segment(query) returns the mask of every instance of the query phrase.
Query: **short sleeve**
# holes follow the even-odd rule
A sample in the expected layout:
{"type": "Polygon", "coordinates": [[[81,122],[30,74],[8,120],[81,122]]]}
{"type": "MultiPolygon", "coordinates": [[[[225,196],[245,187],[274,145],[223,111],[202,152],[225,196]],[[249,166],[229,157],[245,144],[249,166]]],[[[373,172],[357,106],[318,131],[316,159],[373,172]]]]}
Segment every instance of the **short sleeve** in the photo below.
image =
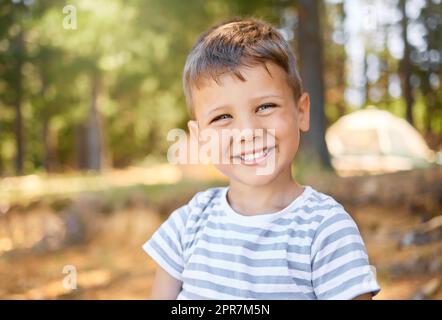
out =
{"type": "Polygon", "coordinates": [[[182,282],[182,273],[184,268],[183,249],[183,236],[185,229],[188,212],[188,204],[173,211],[169,217],[157,230],[147,242],[143,244],[143,250],[157,263],[172,276],[182,282]]]}
{"type": "Polygon", "coordinates": [[[373,267],[369,263],[367,252],[363,241],[356,224],[348,213],[341,207],[341,208],[329,213],[322,221],[317,229],[313,240],[311,253],[312,279],[315,294],[318,299],[322,299],[343,300],[352,299],[362,294],[371,293],[375,296],[380,290],[373,267]]]}

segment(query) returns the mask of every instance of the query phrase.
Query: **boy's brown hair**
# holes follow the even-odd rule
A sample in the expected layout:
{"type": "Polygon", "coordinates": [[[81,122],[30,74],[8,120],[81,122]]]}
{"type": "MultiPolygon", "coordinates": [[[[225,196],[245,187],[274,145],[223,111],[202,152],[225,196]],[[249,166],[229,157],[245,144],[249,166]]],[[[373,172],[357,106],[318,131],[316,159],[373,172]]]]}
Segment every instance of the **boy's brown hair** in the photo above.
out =
{"type": "Polygon", "coordinates": [[[216,25],[201,35],[196,42],[187,58],[183,74],[183,87],[187,105],[193,119],[192,87],[198,88],[203,80],[212,79],[217,82],[220,75],[231,72],[242,81],[246,80],[238,70],[239,67],[246,66],[250,67],[262,64],[268,70],[264,62],[273,62],[284,70],[287,74],[287,81],[293,91],[295,102],[302,94],[302,83],[297,69],[295,57],[288,43],[283,37],[271,24],[252,18],[248,19],[236,19],[216,25]]]}

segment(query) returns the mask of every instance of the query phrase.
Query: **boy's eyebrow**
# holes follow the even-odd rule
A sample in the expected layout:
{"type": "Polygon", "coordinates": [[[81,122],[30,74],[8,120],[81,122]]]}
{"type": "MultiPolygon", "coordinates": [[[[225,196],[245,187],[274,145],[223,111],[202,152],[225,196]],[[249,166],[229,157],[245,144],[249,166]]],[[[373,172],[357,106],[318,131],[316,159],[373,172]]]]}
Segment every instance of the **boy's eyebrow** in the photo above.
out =
{"type": "MultiPolygon", "coordinates": [[[[264,95],[255,97],[250,100],[252,101],[256,101],[261,100],[267,98],[272,98],[270,97],[277,98],[283,98],[279,95],[275,94],[266,94],[264,95]]],[[[208,116],[212,113],[216,111],[225,107],[227,107],[227,105],[221,105],[219,106],[218,106],[208,112],[207,113],[206,115],[208,116]]]]}
{"type": "Polygon", "coordinates": [[[264,94],[266,95],[258,96],[252,99],[252,101],[261,100],[265,98],[275,97],[278,98],[283,98],[280,95],[276,94],[264,94]]]}
{"type": "Polygon", "coordinates": [[[221,105],[219,106],[218,106],[206,113],[207,116],[209,116],[209,115],[217,110],[221,109],[225,107],[227,107],[227,105],[221,105]]]}

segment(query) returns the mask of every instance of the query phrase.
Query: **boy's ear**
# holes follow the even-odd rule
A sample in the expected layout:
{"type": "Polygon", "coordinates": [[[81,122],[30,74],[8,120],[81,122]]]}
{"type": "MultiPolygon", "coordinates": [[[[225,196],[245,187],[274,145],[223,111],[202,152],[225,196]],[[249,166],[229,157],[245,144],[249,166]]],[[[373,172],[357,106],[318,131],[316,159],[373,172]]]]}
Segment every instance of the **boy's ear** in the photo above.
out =
{"type": "Polygon", "coordinates": [[[198,124],[196,120],[190,120],[188,121],[188,125],[190,136],[190,138],[193,139],[198,142],[199,140],[199,129],[198,124]]]}
{"type": "Polygon", "coordinates": [[[301,95],[301,96],[298,101],[298,125],[299,129],[303,132],[307,132],[309,130],[310,114],[310,103],[309,94],[305,92],[301,95]]]}

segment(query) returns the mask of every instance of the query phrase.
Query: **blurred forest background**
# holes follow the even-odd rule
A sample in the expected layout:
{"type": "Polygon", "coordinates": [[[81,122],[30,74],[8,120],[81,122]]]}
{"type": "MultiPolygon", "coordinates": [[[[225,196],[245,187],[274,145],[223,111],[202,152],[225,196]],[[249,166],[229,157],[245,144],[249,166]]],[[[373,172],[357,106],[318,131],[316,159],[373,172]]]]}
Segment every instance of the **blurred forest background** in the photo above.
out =
{"type": "Polygon", "coordinates": [[[339,199],[357,221],[367,245],[372,264],[376,266],[382,290],[377,299],[442,299],[442,293],[442,122],[442,4],[440,0],[206,0],[70,0],[0,0],[0,298],[61,299],[148,298],[154,263],[141,251],[141,245],[168,215],[196,192],[210,186],[226,184],[226,180],[210,166],[173,166],[167,163],[166,154],[171,142],[166,139],[169,129],[185,128],[188,120],[181,80],[185,59],[198,35],[213,24],[238,16],[252,16],[272,22],[291,44],[297,56],[305,88],[311,94],[312,110],[311,132],[303,137],[303,150],[294,167],[297,179],[339,199]],[[362,114],[364,126],[371,120],[370,131],[349,134],[343,129],[331,129],[337,124],[350,115],[366,110],[379,112],[373,116],[362,114]],[[63,287],[65,266],[75,266],[78,277],[77,289],[63,287]],[[342,152],[342,144],[353,150],[349,153],[342,152]],[[416,143],[415,152],[406,148],[416,143]],[[375,126],[386,122],[383,129],[375,126]]]}

